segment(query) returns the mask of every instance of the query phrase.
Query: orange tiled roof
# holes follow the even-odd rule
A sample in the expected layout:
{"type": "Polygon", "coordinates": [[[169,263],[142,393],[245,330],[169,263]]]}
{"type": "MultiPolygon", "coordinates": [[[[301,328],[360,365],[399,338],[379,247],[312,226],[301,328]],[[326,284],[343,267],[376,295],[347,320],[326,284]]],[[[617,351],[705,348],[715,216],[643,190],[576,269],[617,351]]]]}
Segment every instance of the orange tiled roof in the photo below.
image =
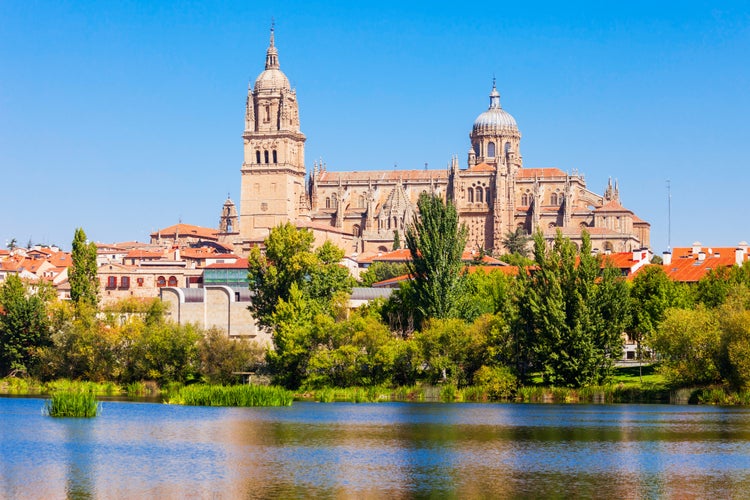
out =
{"type": "Polygon", "coordinates": [[[135,249],[136,250],[131,250],[126,254],[125,258],[135,258],[146,259],[144,258],[157,259],[161,258],[164,256],[163,252],[155,252],[143,250],[139,250],[135,249]]]}
{"type": "Polygon", "coordinates": [[[467,170],[467,172],[494,172],[495,168],[491,166],[486,163],[482,163],[475,165],[467,170]]]}
{"type": "Polygon", "coordinates": [[[72,257],[70,253],[60,251],[50,256],[47,260],[48,262],[56,267],[68,267],[72,265],[72,257]]]}
{"type": "Polygon", "coordinates": [[[176,224],[151,233],[151,238],[157,238],[160,234],[162,238],[170,239],[176,236],[185,237],[190,236],[218,240],[218,230],[204,227],[180,223],[176,224]]]}
{"type": "Polygon", "coordinates": [[[722,249],[727,251],[717,253],[714,248],[714,252],[710,254],[706,254],[704,259],[700,260],[696,254],[686,254],[675,256],[675,252],[673,251],[671,263],[662,265],[663,269],[672,280],[682,282],[697,282],[702,278],[711,270],[720,267],[730,267],[736,264],[734,249],[722,249]]]}
{"type": "Polygon", "coordinates": [[[564,176],[568,175],[565,172],[557,168],[522,168],[518,171],[517,178],[543,178],[564,176]]]}
{"type": "Polygon", "coordinates": [[[615,200],[611,200],[600,207],[598,207],[593,211],[598,213],[605,212],[627,212],[631,213],[633,212],[623,207],[619,202],[615,200]]]}
{"type": "Polygon", "coordinates": [[[216,263],[208,265],[204,269],[248,269],[248,259],[238,258],[235,262],[231,263],[216,263]]]}

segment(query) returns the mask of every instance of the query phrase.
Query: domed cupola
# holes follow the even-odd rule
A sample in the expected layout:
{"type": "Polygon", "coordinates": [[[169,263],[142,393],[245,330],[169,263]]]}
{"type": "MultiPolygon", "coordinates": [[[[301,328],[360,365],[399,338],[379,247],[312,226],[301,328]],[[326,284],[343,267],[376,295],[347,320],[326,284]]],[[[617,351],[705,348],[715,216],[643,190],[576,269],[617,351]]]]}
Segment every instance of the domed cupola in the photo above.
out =
{"type": "Polygon", "coordinates": [[[255,91],[290,89],[290,84],[288,78],[280,69],[278,58],[278,51],[274,44],[274,28],[271,27],[270,42],[266,56],[265,69],[258,77],[255,82],[255,91]]]}
{"type": "Polygon", "coordinates": [[[469,154],[468,164],[470,168],[476,165],[484,163],[495,167],[505,162],[509,155],[514,156],[520,163],[520,156],[519,147],[521,135],[516,122],[512,115],[501,108],[500,101],[500,95],[493,80],[493,85],[490,95],[490,103],[489,108],[478,116],[474,123],[470,137],[472,147],[469,154]]]}
{"type": "Polygon", "coordinates": [[[473,132],[479,132],[481,133],[507,131],[518,133],[518,128],[515,120],[512,115],[503,110],[500,104],[500,95],[493,80],[493,87],[490,96],[490,105],[488,110],[479,115],[475,121],[473,127],[473,132]]]}

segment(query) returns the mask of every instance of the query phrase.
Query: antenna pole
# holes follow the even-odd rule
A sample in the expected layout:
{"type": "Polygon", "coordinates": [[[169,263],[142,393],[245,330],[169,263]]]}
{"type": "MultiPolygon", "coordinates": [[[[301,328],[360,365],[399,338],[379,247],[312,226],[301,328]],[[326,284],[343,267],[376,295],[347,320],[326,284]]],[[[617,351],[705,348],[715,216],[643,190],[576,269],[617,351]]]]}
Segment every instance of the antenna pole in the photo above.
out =
{"type": "Polygon", "coordinates": [[[671,201],[672,197],[671,192],[671,181],[667,180],[668,202],[668,250],[671,251],[671,201]]]}

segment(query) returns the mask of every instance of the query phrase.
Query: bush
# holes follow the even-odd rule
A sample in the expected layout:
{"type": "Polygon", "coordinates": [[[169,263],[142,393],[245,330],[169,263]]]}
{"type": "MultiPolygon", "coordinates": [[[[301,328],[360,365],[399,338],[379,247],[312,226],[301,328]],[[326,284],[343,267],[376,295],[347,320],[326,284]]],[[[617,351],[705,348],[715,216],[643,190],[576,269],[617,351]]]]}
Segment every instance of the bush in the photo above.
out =
{"type": "Polygon", "coordinates": [[[503,366],[498,366],[492,367],[482,366],[474,373],[473,380],[475,386],[483,387],[486,391],[490,399],[498,400],[503,399],[509,399],[513,397],[516,391],[517,383],[517,379],[509,367],[503,366]]]}

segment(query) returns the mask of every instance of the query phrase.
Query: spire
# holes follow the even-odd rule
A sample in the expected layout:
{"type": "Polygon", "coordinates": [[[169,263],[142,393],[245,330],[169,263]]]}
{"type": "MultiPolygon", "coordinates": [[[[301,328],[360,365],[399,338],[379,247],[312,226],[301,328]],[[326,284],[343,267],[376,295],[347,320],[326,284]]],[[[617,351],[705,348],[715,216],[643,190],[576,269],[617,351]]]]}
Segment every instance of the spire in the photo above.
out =
{"type": "Polygon", "coordinates": [[[500,100],[500,95],[496,88],[496,80],[493,76],[493,86],[492,90],[490,94],[490,104],[489,109],[501,109],[500,100]]]}
{"type": "Polygon", "coordinates": [[[272,69],[279,69],[278,52],[275,46],[274,35],[275,23],[272,18],[270,33],[270,39],[269,46],[267,50],[265,69],[267,70],[272,69]]]}

